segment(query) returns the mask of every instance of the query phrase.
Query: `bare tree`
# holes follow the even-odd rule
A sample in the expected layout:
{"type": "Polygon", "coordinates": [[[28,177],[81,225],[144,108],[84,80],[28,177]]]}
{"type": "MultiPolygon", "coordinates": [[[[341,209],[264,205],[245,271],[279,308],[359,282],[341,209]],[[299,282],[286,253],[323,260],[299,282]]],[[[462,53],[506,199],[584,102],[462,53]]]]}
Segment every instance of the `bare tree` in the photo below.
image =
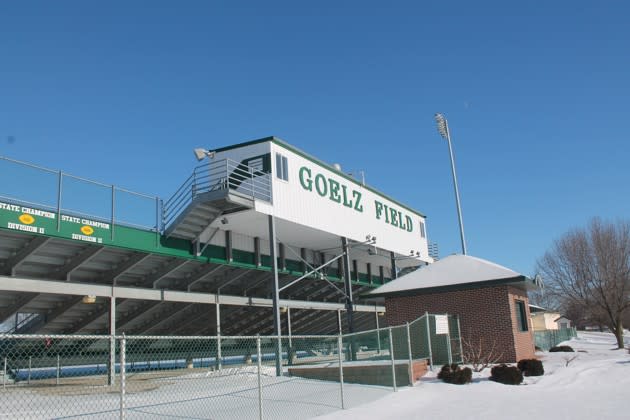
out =
{"type": "Polygon", "coordinates": [[[546,309],[552,310],[556,310],[560,308],[561,304],[558,298],[555,294],[553,289],[548,289],[543,287],[541,288],[537,288],[536,290],[528,292],[528,299],[530,304],[539,306],[546,309]]]}
{"type": "Polygon", "coordinates": [[[605,223],[596,218],[591,221],[587,228],[570,231],[554,243],[551,248],[538,262],[538,269],[545,279],[546,287],[552,289],[554,294],[562,300],[565,307],[580,307],[592,322],[604,322],[616,336],[618,348],[624,348],[623,333],[623,319],[630,307],[630,226],[629,222],[605,223]]]}
{"type": "Polygon", "coordinates": [[[480,336],[478,343],[466,339],[462,336],[463,352],[463,362],[472,366],[474,372],[480,372],[491,365],[496,363],[503,358],[504,352],[499,351],[496,338],[493,342],[491,346],[485,346],[480,336]]]}

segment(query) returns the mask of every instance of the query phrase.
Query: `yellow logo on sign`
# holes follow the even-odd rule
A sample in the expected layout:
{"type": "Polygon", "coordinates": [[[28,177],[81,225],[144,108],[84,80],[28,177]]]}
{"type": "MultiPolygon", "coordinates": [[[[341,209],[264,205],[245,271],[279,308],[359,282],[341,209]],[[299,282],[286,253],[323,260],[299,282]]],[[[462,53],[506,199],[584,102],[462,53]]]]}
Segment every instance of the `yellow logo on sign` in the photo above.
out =
{"type": "Polygon", "coordinates": [[[29,225],[33,224],[35,222],[35,218],[29,214],[26,214],[26,213],[19,216],[19,220],[24,224],[29,225]]]}
{"type": "Polygon", "coordinates": [[[80,229],[82,233],[89,236],[93,234],[94,233],[94,229],[91,226],[85,225],[80,228],[80,229]]]}

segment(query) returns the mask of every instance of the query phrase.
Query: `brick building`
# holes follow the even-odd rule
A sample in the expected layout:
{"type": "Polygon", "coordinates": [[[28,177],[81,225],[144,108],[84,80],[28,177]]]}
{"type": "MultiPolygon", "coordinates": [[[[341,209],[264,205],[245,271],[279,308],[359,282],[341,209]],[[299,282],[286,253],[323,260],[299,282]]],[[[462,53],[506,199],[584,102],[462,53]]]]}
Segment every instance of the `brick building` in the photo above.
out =
{"type": "Polygon", "coordinates": [[[476,346],[481,345],[487,349],[494,345],[503,353],[500,362],[513,362],[534,356],[534,342],[528,304],[527,291],[538,287],[533,280],[512,270],[479,258],[463,255],[452,255],[441,260],[405,275],[371,292],[370,296],[381,296],[385,298],[387,321],[392,326],[415,320],[426,312],[437,314],[447,313],[457,315],[460,320],[462,339],[476,346]]]}

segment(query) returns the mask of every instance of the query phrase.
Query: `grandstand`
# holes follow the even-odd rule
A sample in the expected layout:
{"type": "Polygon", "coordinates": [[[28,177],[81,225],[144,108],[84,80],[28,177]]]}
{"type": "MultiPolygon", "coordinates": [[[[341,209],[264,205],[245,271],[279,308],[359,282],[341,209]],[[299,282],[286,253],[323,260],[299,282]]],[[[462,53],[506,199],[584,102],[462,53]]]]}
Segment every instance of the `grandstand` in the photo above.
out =
{"type": "Polygon", "coordinates": [[[273,136],[226,147],[195,151],[201,162],[169,199],[151,196],[7,158],[0,158],[0,318],[4,333],[25,334],[225,335],[324,334],[359,331],[384,325],[384,307],[379,299],[365,297],[366,292],[394,279],[399,271],[430,263],[424,215],[345,174],[338,166],[328,165],[273,136]]]}

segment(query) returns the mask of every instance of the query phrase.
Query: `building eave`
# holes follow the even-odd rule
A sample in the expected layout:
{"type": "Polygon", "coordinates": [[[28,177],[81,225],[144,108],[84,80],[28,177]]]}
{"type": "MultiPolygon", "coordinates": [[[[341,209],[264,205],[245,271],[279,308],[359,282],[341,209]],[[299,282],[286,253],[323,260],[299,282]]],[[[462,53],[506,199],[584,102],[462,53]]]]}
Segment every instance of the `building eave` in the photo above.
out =
{"type": "Polygon", "coordinates": [[[500,279],[496,279],[478,282],[464,283],[442,286],[424,288],[420,288],[389,292],[381,293],[372,293],[364,295],[363,297],[386,297],[400,297],[420,295],[441,293],[464,290],[469,290],[493,287],[506,285],[516,287],[525,291],[530,290],[536,286],[530,286],[530,283],[534,283],[527,277],[522,275],[516,277],[500,279]]]}

